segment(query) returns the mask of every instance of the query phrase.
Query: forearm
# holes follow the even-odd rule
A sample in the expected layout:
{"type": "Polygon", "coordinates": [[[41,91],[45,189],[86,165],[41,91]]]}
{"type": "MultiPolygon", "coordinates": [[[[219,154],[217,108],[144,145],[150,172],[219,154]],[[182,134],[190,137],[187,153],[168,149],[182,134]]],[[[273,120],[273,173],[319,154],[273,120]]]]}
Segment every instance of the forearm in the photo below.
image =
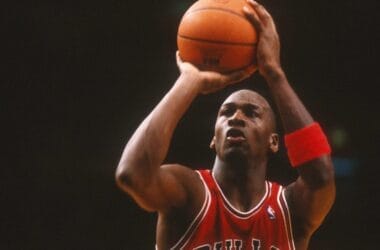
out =
{"type": "MultiPolygon", "coordinates": [[[[288,134],[305,127],[308,126],[314,122],[313,118],[307,110],[302,102],[288,82],[284,73],[281,68],[275,68],[271,73],[265,77],[279,112],[284,129],[285,134],[288,134]]],[[[321,183],[321,179],[325,180],[328,175],[325,173],[332,173],[332,167],[330,158],[324,155],[315,159],[317,161],[311,161],[307,166],[314,168],[314,171],[303,171],[303,168],[299,168],[299,172],[301,176],[307,184],[321,183]]]]}
{"type": "Polygon", "coordinates": [[[285,133],[289,133],[306,126],[313,122],[313,118],[307,110],[293,89],[288,82],[285,74],[281,68],[278,67],[271,70],[265,77],[273,98],[276,104],[282,123],[285,133]]]}
{"type": "Polygon", "coordinates": [[[117,175],[122,175],[137,176],[142,179],[149,178],[160,166],[164,160],[168,151],[173,133],[178,123],[198,93],[197,85],[194,78],[188,75],[181,75],[171,89],[138,128],[127,144],[122,155],[117,171],[117,175]]]}

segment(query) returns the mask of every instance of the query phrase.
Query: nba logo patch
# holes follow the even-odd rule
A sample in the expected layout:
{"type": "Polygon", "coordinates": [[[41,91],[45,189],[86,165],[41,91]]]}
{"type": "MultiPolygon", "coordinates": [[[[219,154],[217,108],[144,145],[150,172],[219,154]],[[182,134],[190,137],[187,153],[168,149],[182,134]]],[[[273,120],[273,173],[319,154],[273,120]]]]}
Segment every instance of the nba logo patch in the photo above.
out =
{"type": "Polygon", "coordinates": [[[271,206],[268,206],[267,211],[269,218],[272,220],[276,219],[275,212],[271,206]]]}

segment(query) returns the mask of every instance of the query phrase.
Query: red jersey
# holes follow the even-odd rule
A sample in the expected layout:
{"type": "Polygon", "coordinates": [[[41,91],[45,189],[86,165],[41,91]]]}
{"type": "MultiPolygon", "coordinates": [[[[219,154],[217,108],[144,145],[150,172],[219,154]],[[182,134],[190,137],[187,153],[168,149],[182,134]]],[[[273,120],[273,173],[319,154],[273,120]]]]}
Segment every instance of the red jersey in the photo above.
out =
{"type": "Polygon", "coordinates": [[[245,249],[262,250],[288,250],[295,249],[292,234],[290,215],[284,194],[284,188],[278,184],[266,181],[266,191],[260,202],[253,208],[249,211],[245,212],[240,211],[232,206],[225,196],[209,170],[197,171],[205,187],[206,193],[206,198],[200,211],[185,233],[175,245],[170,249],[213,250],[241,250],[245,249]]]}

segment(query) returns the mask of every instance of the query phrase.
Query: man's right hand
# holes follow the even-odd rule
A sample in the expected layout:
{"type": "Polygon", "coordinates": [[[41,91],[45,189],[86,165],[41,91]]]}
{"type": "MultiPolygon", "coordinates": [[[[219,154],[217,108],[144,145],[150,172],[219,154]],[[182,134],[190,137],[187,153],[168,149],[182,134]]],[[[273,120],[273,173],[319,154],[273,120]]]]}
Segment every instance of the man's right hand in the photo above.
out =
{"type": "Polygon", "coordinates": [[[199,93],[203,94],[207,94],[212,93],[224,88],[229,85],[240,82],[249,77],[256,71],[257,67],[252,65],[242,70],[235,71],[227,74],[222,74],[217,72],[211,71],[201,71],[192,64],[188,62],[184,62],[180,57],[178,50],[176,54],[177,64],[179,69],[181,73],[181,76],[190,77],[192,78],[192,84],[198,84],[199,93]]]}

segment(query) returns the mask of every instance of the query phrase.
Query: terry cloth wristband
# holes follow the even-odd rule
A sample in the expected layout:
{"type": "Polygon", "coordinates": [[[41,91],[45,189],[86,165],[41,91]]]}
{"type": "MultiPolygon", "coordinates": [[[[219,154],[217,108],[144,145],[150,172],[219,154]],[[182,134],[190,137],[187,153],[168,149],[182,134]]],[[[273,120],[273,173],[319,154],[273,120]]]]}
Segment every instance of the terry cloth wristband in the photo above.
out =
{"type": "Polygon", "coordinates": [[[320,126],[316,121],[310,125],[306,127],[300,129],[286,135],[285,136],[285,145],[287,149],[290,162],[293,167],[297,167],[307,162],[317,158],[323,155],[331,153],[331,149],[326,137],[320,126]]]}

